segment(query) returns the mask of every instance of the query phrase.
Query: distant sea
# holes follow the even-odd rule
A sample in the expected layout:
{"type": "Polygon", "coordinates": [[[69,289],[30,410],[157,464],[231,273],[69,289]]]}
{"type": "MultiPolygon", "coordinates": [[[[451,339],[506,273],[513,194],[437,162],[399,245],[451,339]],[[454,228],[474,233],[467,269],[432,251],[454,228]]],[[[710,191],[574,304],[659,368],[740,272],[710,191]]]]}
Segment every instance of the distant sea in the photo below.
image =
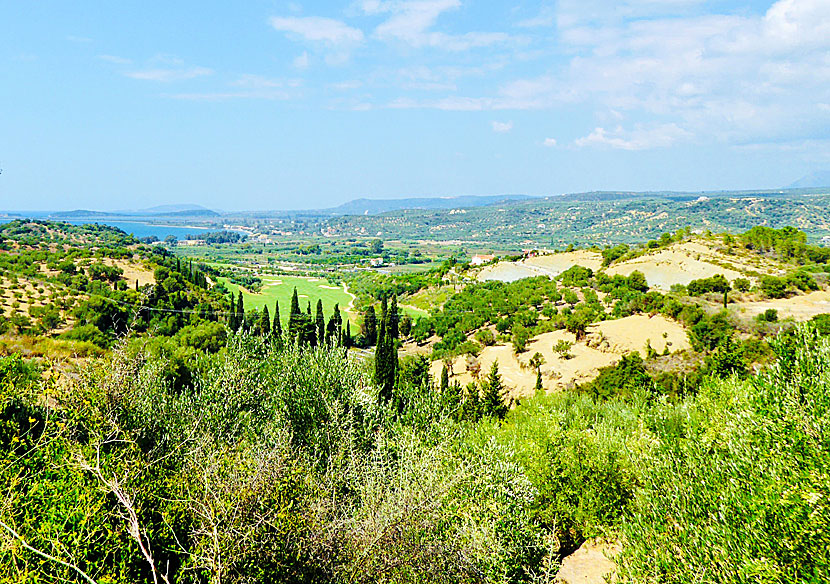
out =
{"type": "MultiPolygon", "coordinates": [[[[118,228],[139,238],[154,236],[160,240],[164,240],[167,236],[172,235],[181,240],[185,239],[188,234],[211,231],[211,229],[202,227],[176,226],[172,226],[134,221],[111,221],[99,219],[92,220],[70,220],[65,222],[75,225],[80,225],[94,223],[102,224],[118,228]]],[[[15,219],[7,217],[0,217],[0,223],[5,223],[15,219]]],[[[215,227],[214,231],[222,229],[215,227]]]]}

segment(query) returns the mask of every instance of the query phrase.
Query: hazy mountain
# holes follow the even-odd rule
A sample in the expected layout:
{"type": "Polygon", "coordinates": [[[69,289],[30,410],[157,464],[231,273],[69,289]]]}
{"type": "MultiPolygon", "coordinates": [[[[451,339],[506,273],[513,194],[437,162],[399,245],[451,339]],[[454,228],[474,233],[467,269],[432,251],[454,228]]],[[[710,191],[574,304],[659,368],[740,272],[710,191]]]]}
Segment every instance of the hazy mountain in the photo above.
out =
{"type": "Polygon", "coordinates": [[[816,171],[806,175],[789,185],[789,188],[805,188],[830,187],[830,170],[824,170],[820,171],[816,171]]]}
{"type": "MultiPolygon", "coordinates": [[[[179,214],[183,212],[198,211],[209,211],[211,210],[199,204],[169,204],[167,205],[160,205],[134,211],[134,213],[156,215],[179,214]]],[[[124,213],[130,213],[128,211],[124,213]]]]}
{"type": "Polygon", "coordinates": [[[407,209],[439,209],[470,208],[486,206],[502,203],[508,201],[517,201],[533,198],[526,195],[509,194],[507,195],[476,196],[426,197],[395,199],[356,199],[333,208],[323,210],[328,214],[335,215],[371,215],[391,211],[407,209]]]}

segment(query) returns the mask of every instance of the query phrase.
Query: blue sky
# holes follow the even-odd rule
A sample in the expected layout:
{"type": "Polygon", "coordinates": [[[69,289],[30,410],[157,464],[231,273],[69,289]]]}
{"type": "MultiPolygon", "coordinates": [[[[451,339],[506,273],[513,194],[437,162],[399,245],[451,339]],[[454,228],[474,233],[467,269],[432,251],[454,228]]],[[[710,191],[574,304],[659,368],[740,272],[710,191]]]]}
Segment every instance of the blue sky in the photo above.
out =
{"type": "Polygon", "coordinates": [[[352,2],[57,2],[5,2],[0,27],[0,209],[136,208],[186,201],[223,209],[288,209],[332,206],[356,197],[522,193],[541,195],[590,190],[687,190],[779,187],[813,171],[830,168],[830,2],[826,0],[781,0],[773,3],[682,0],[563,0],[556,2],[485,2],[478,0],[359,0],[352,2]]]}

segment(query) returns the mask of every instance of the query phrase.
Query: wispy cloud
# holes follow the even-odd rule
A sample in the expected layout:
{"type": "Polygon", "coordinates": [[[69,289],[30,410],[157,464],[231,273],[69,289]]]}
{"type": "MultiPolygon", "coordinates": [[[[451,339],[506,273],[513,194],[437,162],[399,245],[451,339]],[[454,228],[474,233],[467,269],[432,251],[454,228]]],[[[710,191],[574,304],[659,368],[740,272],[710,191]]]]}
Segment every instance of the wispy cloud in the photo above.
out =
{"type": "Polygon", "coordinates": [[[362,3],[363,12],[370,15],[389,14],[387,19],[375,28],[374,36],[380,40],[401,42],[417,48],[429,47],[452,51],[464,51],[472,48],[488,46],[506,41],[510,37],[504,32],[470,32],[462,34],[449,34],[430,30],[436,23],[439,16],[445,12],[459,8],[461,4],[459,0],[410,0],[388,1],[368,0],[362,3]]]}
{"type": "Polygon", "coordinates": [[[133,60],[113,55],[102,54],[104,55],[98,55],[98,59],[111,63],[119,65],[127,65],[132,63],[133,60]]]}
{"type": "Polygon", "coordinates": [[[176,68],[164,69],[160,68],[140,70],[127,72],[125,75],[133,79],[165,83],[188,80],[200,77],[208,76],[213,74],[213,69],[202,67],[190,67],[188,68],[176,68]]]}
{"type": "Polygon", "coordinates": [[[228,89],[215,91],[201,92],[186,92],[169,94],[165,96],[173,99],[193,101],[224,101],[240,99],[255,100],[277,100],[282,101],[296,98],[301,95],[303,82],[299,79],[276,79],[254,74],[244,74],[228,84],[228,89]]]}
{"type": "Polygon", "coordinates": [[[584,137],[577,139],[574,143],[576,147],[601,146],[626,150],[643,150],[670,146],[679,140],[689,137],[689,133],[673,123],[668,123],[649,128],[638,127],[628,132],[620,126],[610,131],[600,127],[595,128],[591,133],[584,137]]]}
{"type": "Polygon", "coordinates": [[[555,138],[547,137],[549,138],[545,138],[542,144],[546,147],[554,147],[557,145],[557,141],[555,138]]]}
{"type": "Polygon", "coordinates": [[[330,18],[313,16],[305,17],[289,17],[272,17],[269,22],[273,28],[279,31],[296,35],[307,41],[328,43],[332,45],[351,44],[363,43],[364,37],[362,30],[348,26],[344,22],[330,18]]]}
{"type": "Polygon", "coordinates": [[[513,129],[514,125],[512,121],[503,122],[497,121],[492,121],[492,127],[493,131],[497,133],[508,133],[513,129]]]}

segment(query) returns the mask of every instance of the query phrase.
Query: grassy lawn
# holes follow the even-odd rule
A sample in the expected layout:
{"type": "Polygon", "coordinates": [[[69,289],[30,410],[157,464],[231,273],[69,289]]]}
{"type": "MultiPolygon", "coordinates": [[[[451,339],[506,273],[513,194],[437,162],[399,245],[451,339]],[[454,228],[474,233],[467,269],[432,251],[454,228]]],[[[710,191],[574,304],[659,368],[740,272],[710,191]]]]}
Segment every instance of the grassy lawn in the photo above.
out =
{"type": "MultiPolygon", "coordinates": [[[[267,305],[272,316],[275,302],[279,302],[281,320],[285,327],[287,323],[292,294],[296,286],[301,310],[305,310],[307,303],[311,301],[312,315],[315,311],[317,300],[322,299],[324,311],[327,319],[332,313],[335,302],[339,304],[341,311],[345,311],[351,300],[351,296],[345,292],[342,287],[334,288],[325,280],[321,279],[292,276],[262,275],[263,285],[261,293],[253,294],[243,288],[243,296],[245,308],[261,308],[267,305]]],[[[223,278],[218,278],[222,283],[236,294],[240,287],[223,278]]],[[[356,323],[355,314],[348,314],[353,327],[356,323]]]]}

